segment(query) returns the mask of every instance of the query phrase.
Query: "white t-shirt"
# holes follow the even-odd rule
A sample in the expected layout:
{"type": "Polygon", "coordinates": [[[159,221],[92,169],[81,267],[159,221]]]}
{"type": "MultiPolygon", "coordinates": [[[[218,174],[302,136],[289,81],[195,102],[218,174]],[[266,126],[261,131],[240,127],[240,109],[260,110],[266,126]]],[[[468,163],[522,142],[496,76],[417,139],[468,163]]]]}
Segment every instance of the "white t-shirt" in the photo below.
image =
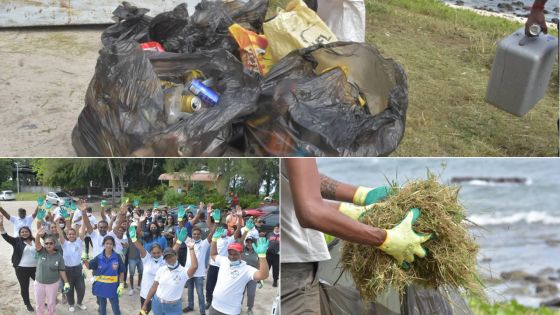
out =
{"type": "MultiPolygon", "coordinates": [[[[206,274],[206,259],[208,254],[208,250],[210,245],[206,239],[202,239],[197,243],[195,243],[194,250],[195,250],[195,254],[197,258],[198,265],[197,269],[192,277],[204,277],[206,274]]],[[[191,266],[191,255],[187,251],[187,257],[186,266],[187,268],[191,266]]]]}
{"type": "Polygon", "coordinates": [[[216,284],[213,294],[212,305],[213,308],[222,313],[229,314],[240,314],[242,299],[246,284],[250,281],[254,279],[254,275],[258,270],[255,268],[247,265],[245,261],[241,261],[241,264],[237,266],[230,266],[230,261],[227,257],[217,256],[216,258],[216,262],[220,267],[216,284]]]}
{"type": "Polygon", "coordinates": [[[78,238],[73,242],[66,240],[62,246],[63,252],[63,256],[64,262],[66,267],[73,267],[77,266],[81,264],[81,256],[83,248],[83,243],[81,239],[78,238]]]}
{"type": "Polygon", "coordinates": [[[75,225],[80,226],[83,224],[82,215],[81,209],[80,211],[79,209],[75,211],[73,216],[72,221],[75,225]]]}
{"type": "Polygon", "coordinates": [[[142,280],[140,290],[140,296],[145,299],[154,281],[156,274],[160,267],[167,265],[162,255],[157,262],[154,259],[148,252],[145,257],[141,259],[143,265],[143,269],[142,280]]]}
{"type": "MultiPolygon", "coordinates": [[[[104,236],[100,235],[99,231],[95,230],[90,234],[90,237],[92,241],[92,251],[93,257],[94,257],[100,254],[103,250],[103,240],[105,236],[109,235],[109,233],[108,233],[104,236]]],[[[115,250],[116,252],[116,247],[115,250]]]]}
{"type": "Polygon", "coordinates": [[[287,176],[287,172],[285,168],[285,163],[281,163],[280,190],[281,196],[280,200],[282,200],[281,205],[282,249],[282,253],[280,257],[281,263],[290,263],[313,262],[330,260],[331,258],[327,245],[322,232],[312,229],[303,228],[300,224],[295,212],[290,185],[287,176]]]}
{"type": "Polygon", "coordinates": [[[97,220],[95,216],[91,213],[88,213],[87,215],[90,222],[92,226],[92,227],[97,224],[97,220]]]}
{"type": "Polygon", "coordinates": [[[123,244],[128,243],[128,240],[126,234],[123,234],[123,238],[121,239],[117,238],[116,234],[112,231],[110,232],[108,232],[107,235],[111,236],[114,238],[115,242],[115,252],[119,254],[123,254],[123,244]]]}
{"type": "Polygon", "coordinates": [[[18,237],[19,235],[19,231],[21,227],[26,226],[30,228],[30,230],[33,222],[33,215],[29,215],[22,219],[18,216],[10,216],[10,221],[14,226],[14,237],[18,237]]]}
{"type": "Polygon", "coordinates": [[[248,233],[247,237],[250,237],[256,240],[259,238],[259,232],[256,227],[253,227],[253,229],[251,229],[248,233]]]}
{"type": "Polygon", "coordinates": [[[171,270],[165,265],[157,270],[154,280],[158,282],[159,284],[156,292],[156,296],[167,301],[175,301],[180,299],[182,295],[185,284],[189,278],[187,274],[187,269],[186,269],[180,265],[175,269],[171,270]]]}
{"type": "Polygon", "coordinates": [[[21,267],[36,267],[37,265],[35,242],[31,240],[31,245],[30,245],[26,243],[21,259],[18,266],[21,267]]]}
{"type": "MultiPolygon", "coordinates": [[[[235,240],[233,236],[228,236],[224,237],[220,237],[217,241],[217,247],[218,255],[221,256],[226,257],[228,256],[228,252],[227,248],[229,244],[233,243],[235,240]]],[[[219,264],[218,264],[211,259],[210,260],[210,265],[219,267],[219,264]]]]}

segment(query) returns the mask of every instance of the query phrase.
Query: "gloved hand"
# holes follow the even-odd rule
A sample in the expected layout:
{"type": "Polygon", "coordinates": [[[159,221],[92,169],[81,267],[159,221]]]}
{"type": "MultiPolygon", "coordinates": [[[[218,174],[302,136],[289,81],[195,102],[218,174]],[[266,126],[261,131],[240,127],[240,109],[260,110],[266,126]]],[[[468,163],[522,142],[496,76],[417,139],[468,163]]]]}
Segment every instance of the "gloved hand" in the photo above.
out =
{"type": "Polygon", "coordinates": [[[100,204],[102,208],[105,208],[107,206],[108,202],[106,200],[102,200],[100,204]]]}
{"type": "Polygon", "coordinates": [[[183,205],[179,205],[178,208],[178,212],[177,217],[178,215],[178,221],[181,222],[184,220],[185,215],[186,211],[183,205]]]}
{"type": "Polygon", "coordinates": [[[221,211],[219,209],[215,209],[212,213],[212,218],[213,218],[215,223],[219,223],[221,218],[221,211]]]}
{"type": "Polygon", "coordinates": [[[260,280],[259,282],[258,280],[258,288],[261,289],[264,287],[264,280],[260,280]]]}
{"type": "Polygon", "coordinates": [[[372,188],[360,186],[356,191],[353,197],[353,203],[361,206],[374,204],[380,200],[386,198],[391,192],[391,188],[387,186],[383,186],[376,188],[372,188]]]}
{"type": "Polygon", "coordinates": [[[73,200],[70,204],[70,208],[72,211],[76,211],[77,210],[77,206],[75,202],[73,200]]]}
{"type": "Polygon", "coordinates": [[[146,310],[142,309],[140,311],[140,315],[147,315],[147,314],[146,310]]]}
{"type": "Polygon", "coordinates": [[[69,292],[70,288],[70,284],[67,282],[65,282],[64,285],[62,292],[63,294],[67,294],[69,292]]]}
{"type": "Polygon", "coordinates": [[[46,210],[42,209],[39,209],[37,213],[36,218],[39,221],[43,221],[46,215],[46,210]]]}
{"type": "Polygon", "coordinates": [[[212,237],[212,240],[215,241],[216,241],[226,232],[224,228],[220,226],[220,227],[217,228],[212,237]]]}
{"type": "Polygon", "coordinates": [[[246,223],[246,227],[249,231],[250,230],[254,228],[254,223],[252,218],[250,219],[248,219],[246,223]]]}
{"type": "Polygon", "coordinates": [[[159,206],[159,205],[158,201],[154,201],[153,206],[153,208],[154,210],[158,208],[159,206]]]}
{"type": "Polygon", "coordinates": [[[64,207],[68,207],[69,208],[71,204],[71,200],[70,199],[66,199],[64,202],[64,207]]]}
{"type": "Polygon", "coordinates": [[[70,215],[66,209],[66,207],[62,207],[61,205],[60,210],[60,216],[65,219],[69,218],[70,215]]]}
{"type": "Polygon", "coordinates": [[[120,283],[117,289],[117,293],[119,298],[121,297],[124,291],[124,283],[120,283]]]}
{"type": "Polygon", "coordinates": [[[187,237],[187,231],[185,227],[182,227],[177,236],[177,244],[181,244],[187,237]]]}
{"type": "Polygon", "coordinates": [[[43,206],[44,202],[45,201],[43,197],[39,197],[37,200],[38,207],[39,207],[43,206]]]}
{"type": "Polygon", "coordinates": [[[81,256],[81,260],[87,260],[89,259],[88,255],[89,256],[86,252],[83,252],[81,256]]]}
{"type": "Polygon", "coordinates": [[[263,237],[262,237],[258,239],[256,247],[255,244],[252,245],[254,250],[257,254],[259,258],[266,258],[266,254],[268,247],[269,243],[267,239],[263,237]]]}
{"type": "Polygon", "coordinates": [[[135,208],[139,206],[140,202],[140,200],[136,199],[133,201],[133,204],[135,208]]]}
{"type": "Polygon", "coordinates": [[[408,264],[414,262],[414,255],[422,258],[426,256],[427,250],[420,245],[431,238],[433,234],[417,234],[412,228],[412,226],[420,216],[421,212],[418,208],[412,208],[408,213],[404,219],[400,223],[390,230],[386,230],[387,236],[384,242],[378,248],[397,259],[397,263],[405,269],[409,268],[408,264]]]}
{"type": "Polygon", "coordinates": [[[130,225],[129,230],[130,239],[133,243],[137,241],[136,228],[135,226],[131,226],[130,225]]]}
{"type": "Polygon", "coordinates": [[[46,201],[45,204],[45,209],[47,209],[50,213],[51,207],[52,209],[52,204],[48,201],[46,201]]]}

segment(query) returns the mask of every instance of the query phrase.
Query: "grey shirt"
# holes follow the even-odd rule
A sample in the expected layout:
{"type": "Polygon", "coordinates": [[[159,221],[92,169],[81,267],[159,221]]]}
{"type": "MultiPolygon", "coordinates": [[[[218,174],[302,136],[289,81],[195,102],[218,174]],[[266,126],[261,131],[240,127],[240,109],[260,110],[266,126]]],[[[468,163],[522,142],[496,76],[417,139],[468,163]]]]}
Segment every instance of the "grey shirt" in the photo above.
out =
{"type": "Polygon", "coordinates": [[[295,213],[293,201],[285,164],[282,160],[281,162],[281,204],[281,213],[282,245],[280,258],[282,263],[293,263],[314,262],[328,260],[331,258],[327,245],[322,232],[315,230],[301,227],[295,213]]]}
{"type": "Polygon", "coordinates": [[[37,258],[36,281],[42,284],[51,284],[55,283],[59,281],[60,277],[59,271],[64,271],[65,267],[64,260],[62,254],[58,251],[53,254],[49,254],[45,248],[43,248],[37,252],[37,258]]]}

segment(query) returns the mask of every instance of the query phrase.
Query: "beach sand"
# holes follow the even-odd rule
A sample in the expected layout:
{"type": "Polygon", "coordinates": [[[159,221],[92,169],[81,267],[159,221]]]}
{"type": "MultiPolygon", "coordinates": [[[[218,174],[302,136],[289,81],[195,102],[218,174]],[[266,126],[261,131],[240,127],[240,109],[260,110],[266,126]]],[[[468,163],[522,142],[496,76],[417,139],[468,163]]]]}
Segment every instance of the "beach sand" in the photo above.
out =
{"type": "MultiPolygon", "coordinates": [[[[12,248],[4,239],[0,239],[0,260],[1,264],[4,268],[0,274],[0,290],[2,298],[0,305],[0,314],[4,315],[21,314],[30,314],[26,309],[21,298],[19,286],[11,262],[12,248]]],[[[272,287],[272,272],[269,278],[265,282],[263,289],[257,289],[255,301],[255,305],[253,309],[255,315],[270,314],[273,302],[278,293],[278,288],[272,287]]],[[[56,308],[56,314],[96,314],[97,307],[95,298],[91,292],[91,283],[86,278],[86,291],[84,303],[87,307],[86,311],[77,310],[73,313],[69,312],[68,305],[58,304],[56,308]]],[[[132,297],[128,295],[128,289],[125,289],[125,293],[120,300],[120,308],[122,314],[138,314],[140,309],[140,298],[137,289],[132,297]]],[[[36,206],[36,202],[29,202],[5,201],[0,204],[10,215],[16,214],[18,208],[25,208],[30,215],[36,206]]],[[[13,236],[13,225],[8,220],[4,219],[4,226],[6,231],[13,236]]],[[[36,308],[34,296],[34,285],[30,284],[30,296],[32,304],[36,308]]],[[[195,292],[195,311],[186,314],[199,314],[197,297],[195,292]]],[[[187,290],[185,289],[183,293],[183,307],[186,307],[187,297],[187,290]]],[[[244,300],[245,304],[242,308],[242,314],[246,314],[246,300],[244,300]]],[[[113,313],[108,304],[108,315],[113,313]]],[[[32,234],[36,233],[35,227],[32,234]]]]}

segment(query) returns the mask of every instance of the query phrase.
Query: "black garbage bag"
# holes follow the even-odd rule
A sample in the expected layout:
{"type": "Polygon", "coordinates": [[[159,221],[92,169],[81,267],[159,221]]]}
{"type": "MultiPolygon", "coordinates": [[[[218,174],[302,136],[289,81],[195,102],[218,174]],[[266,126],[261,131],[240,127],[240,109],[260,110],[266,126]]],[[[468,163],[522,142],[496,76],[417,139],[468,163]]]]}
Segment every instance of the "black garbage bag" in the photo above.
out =
{"type": "Polygon", "coordinates": [[[292,52],[274,65],[261,84],[262,93],[258,101],[259,110],[247,120],[247,150],[254,155],[304,156],[380,156],[387,155],[396,149],[404,133],[407,106],[408,104],[406,76],[401,66],[392,60],[383,58],[377,49],[367,44],[339,42],[325,45],[318,45],[292,52]],[[359,100],[365,101],[368,106],[359,106],[359,100]]]}
{"type": "MultiPolygon", "coordinates": [[[[183,3],[174,8],[173,10],[159,14],[151,20],[149,27],[149,39],[160,43],[165,47],[168,40],[180,35],[188,24],[189,16],[186,3],[183,3]]],[[[173,51],[170,49],[166,49],[166,51],[173,51]]]]}
{"type": "Polygon", "coordinates": [[[245,1],[237,0],[225,2],[219,1],[208,1],[204,0],[196,5],[195,11],[189,19],[188,24],[179,31],[168,37],[164,32],[150,30],[150,36],[152,40],[157,40],[163,38],[160,42],[167,51],[183,53],[219,49],[225,49],[233,54],[237,55],[239,47],[236,42],[229,34],[228,28],[234,23],[242,24],[253,30],[262,32],[262,25],[264,21],[268,6],[268,0],[253,0],[245,1]]]}
{"type": "Polygon", "coordinates": [[[104,30],[101,36],[101,41],[104,46],[108,46],[118,41],[129,40],[134,40],[140,43],[148,41],[148,27],[152,19],[150,16],[145,15],[150,9],[139,8],[127,2],[124,2],[117,7],[113,13],[116,23],[104,30]]]}
{"type": "Polygon", "coordinates": [[[235,148],[229,148],[228,142],[232,137],[234,124],[240,122],[242,117],[252,114],[257,108],[256,103],[259,94],[258,77],[249,72],[244,71],[241,62],[225,50],[219,50],[187,54],[145,52],[140,49],[135,41],[120,41],[101,50],[95,73],[86,93],[86,105],[79,117],[72,134],[72,141],[78,155],[87,156],[218,156],[233,152],[240,152],[235,148]],[[197,70],[215,81],[214,90],[221,95],[218,105],[196,113],[174,123],[167,123],[168,109],[164,103],[161,79],[180,82],[185,72],[197,70]]]}

